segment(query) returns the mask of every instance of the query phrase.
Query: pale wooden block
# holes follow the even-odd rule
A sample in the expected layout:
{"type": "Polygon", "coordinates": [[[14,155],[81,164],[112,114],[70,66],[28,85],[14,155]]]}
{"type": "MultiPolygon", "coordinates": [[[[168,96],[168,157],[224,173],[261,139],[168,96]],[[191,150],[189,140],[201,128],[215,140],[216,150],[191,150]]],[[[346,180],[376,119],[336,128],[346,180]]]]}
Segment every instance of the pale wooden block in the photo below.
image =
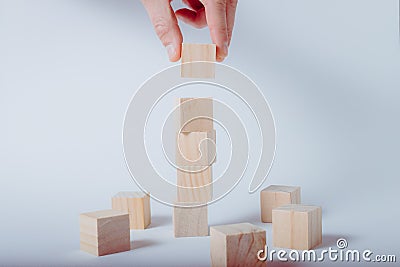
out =
{"type": "Polygon", "coordinates": [[[214,130],[213,119],[213,98],[178,98],[177,101],[178,108],[177,115],[178,124],[177,126],[178,132],[208,132],[214,130]]]}
{"type": "Polygon", "coordinates": [[[112,198],[112,209],[117,210],[123,211],[129,213],[130,225],[130,229],[144,229],[148,227],[151,223],[151,219],[150,196],[142,192],[120,192],[112,198]]]}
{"type": "Polygon", "coordinates": [[[236,224],[215,226],[210,227],[210,243],[211,265],[215,267],[230,266],[266,266],[265,262],[258,260],[257,253],[260,250],[264,250],[266,243],[266,231],[263,229],[249,223],[240,223],[236,224]]]}
{"type": "MultiPolygon", "coordinates": [[[[206,205],[202,206],[194,207],[185,207],[175,206],[173,212],[173,217],[174,237],[186,237],[205,236],[209,236],[208,223],[208,210],[206,205]]],[[[197,203],[183,203],[189,206],[197,203]]]]}
{"type": "Polygon", "coordinates": [[[301,191],[300,187],[294,186],[272,185],[260,191],[261,222],[270,223],[272,222],[272,210],[280,206],[290,204],[301,204],[301,195],[300,191],[301,191]]]}
{"type": "Polygon", "coordinates": [[[212,177],[212,166],[207,167],[189,166],[185,166],[177,169],[177,201],[182,202],[194,202],[205,203],[211,200],[213,192],[212,177]]]}
{"type": "Polygon", "coordinates": [[[176,159],[176,166],[209,166],[215,162],[216,156],[216,130],[205,132],[186,132],[177,134],[176,159]]]}
{"type": "Polygon", "coordinates": [[[130,250],[130,239],[129,216],[126,212],[124,212],[113,210],[103,210],[94,212],[84,213],[80,215],[80,248],[81,250],[97,256],[101,256],[121,252],[130,250]]]}
{"type": "Polygon", "coordinates": [[[322,211],[321,207],[295,204],[290,204],[273,209],[272,213],[273,241],[274,246],[276,247],[300,250],[308,250],[313,248],[322,243],[322,211]]]}
{"type": "Polygon", "coordinates": [[[181,61],[181,77],[190,78],[215,78],[215,71],[216,51],[216,44],[192,44],[184,43],[182,44],[181,61]]]}

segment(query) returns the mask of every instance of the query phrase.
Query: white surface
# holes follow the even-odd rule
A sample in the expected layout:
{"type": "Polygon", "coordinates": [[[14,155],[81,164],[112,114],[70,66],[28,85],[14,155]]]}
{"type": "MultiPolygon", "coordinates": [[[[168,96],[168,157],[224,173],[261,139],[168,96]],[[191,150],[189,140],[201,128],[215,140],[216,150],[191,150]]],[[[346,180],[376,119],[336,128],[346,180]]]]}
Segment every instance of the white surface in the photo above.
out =
{"type": "MultiPolygon", "coordinates": [[[[153,224],[149,230],[132,232],[134,251],[96,258],[79,251],[79,213],[111,207],[111,197],[119,191],[137,189],[126,169],[122,153],[121,134],[125,109],[136,88],[151,75],[170,65],[164,50],[159,43],[139,1],[51,0],[0,0],[0,191],[0,265],[153,266],[206,266],[210,264],[208,238],[173,239],[171,209],[152,201],[153,224]]],[[[226,63],[246,73],[264,90],[275,116],[277,129],[277,150],[275,163],[266,184],[288,184],[301,186],[303,203],[322,205],[323,212],[324,247],[335,246],[337,237],[346,237],[352,249],[372,249],[375,253],[397,254],[399,250],[399,173],[398,169],[400,97],[400,61],[398,27],[398,1],[356,0],[325,1],[313,0],[291,1],[261,1],[249,0],[240,2],[233,43],[226,63]]],[[[271,244],[270,225],[258,224],[259,194],[247,195],[247,183],[241,183],[229,196],[210,207],[210,225],[248,221],[266,228],[271,244]]],[[[185,40],[189,42],[209,42],[207,30],[196,31],[184,26],[185,40]]]]}

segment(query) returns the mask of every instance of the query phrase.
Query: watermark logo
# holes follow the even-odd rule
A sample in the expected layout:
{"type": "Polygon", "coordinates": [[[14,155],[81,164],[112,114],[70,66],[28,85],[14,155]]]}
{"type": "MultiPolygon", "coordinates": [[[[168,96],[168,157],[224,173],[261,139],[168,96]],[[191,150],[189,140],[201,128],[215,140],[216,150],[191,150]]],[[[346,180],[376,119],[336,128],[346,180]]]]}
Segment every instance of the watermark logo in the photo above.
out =
{"type": "MultiPolygon", "coordinates": [[[[177,203],[177,194],[176,171],[183,166],[175,166],[175,153],[169,153],[167,147],[179,140],[169,134],[168,129],[176,127],[176,118],[181,106],[187,104],[186,102],[175,105],[171,102],[168,110],[159,109],[165,99],[170,95],[189,86],[213,86],[215,92],[222,92],[231,96],[244,107],[250,116],[243,118],[243,109],[238,109],[237,105],[229,104],[224,97],[213,96],[213,90],[210,96],[213,102],[213,115],[202,119],[212,120],[229,140],[229,149],[222,149],[223,153],[228,153],[230,157],[221,174],[213,177],[212,186],[212,199],[202,205],[212,203],[220,199],[230,192],[244,177],[251,177],[248,188],[248,193],[254,193],[262,185],[268,174],[274,158],[275,150],[275,125],[271,110],[263,94],[257,85],[248,77],[239,71],[226,65],[215,63],[215,78],[211,79],[203,78],[181,78],[181,66],[177,65],[166,69],[156,74],[142,84],[131,100],[126,112],[123,129],[123,144],[125,160],[132,177],[141,190],[150,194],[152,198],[168,205],[175,206],[197,206],[201,204],[193,203],[177,203]],[[163,160],[151,158],[151,152],[156,141],[160,141],[162,149],[157,155],[163,154],[163,160]],[[157,167],[166,166],[176,169],[172,174],[163,175],[157,167]],[[155,129],[154,124],[148,122],[153,116],[162,122],[160,127],[155,129]],[[246,126],[248,120],[254,121],[254,127],[246,126]],[[255,131],[257,137],[252,137],[255,131]],[[254,163],[255,167],[248,162],[254,163]]],[[[201,144],[213,142],[213,138],[205,137],[201,144]]],[[[179,97],[191,97],[193,96],[184,94],[179,97]]],[[[202,145],[198,149],[203,152],[202,145]]]]}
{"type": "Polygon", "coordinates": [[[338,248],[340,249],[344,249],[348,247],[348,245],[347,240],[343,238],[339,238],[337,241],[337,243],[336,243],[338,248]]]}
{"type": "Polygon", "coordinates": [[[328,249],[324,249],[320,251],[312,250],[305,250],[301,251],[295,250],[269,250],[267,244],[264,249],[258,251],[257,256],[258,260],[263,261],[267,261],[289,262],[287,261],[296,262],[323,262],[327,261],[334,262],[347,262],[386,263],[394,263],[397,259],[395,254],[375,254],[369,249],[362,250],[352,249],[347,249],[348,245],[347,239],[339,238],[336,243],[337,248],[328,247],[328,249]]]}

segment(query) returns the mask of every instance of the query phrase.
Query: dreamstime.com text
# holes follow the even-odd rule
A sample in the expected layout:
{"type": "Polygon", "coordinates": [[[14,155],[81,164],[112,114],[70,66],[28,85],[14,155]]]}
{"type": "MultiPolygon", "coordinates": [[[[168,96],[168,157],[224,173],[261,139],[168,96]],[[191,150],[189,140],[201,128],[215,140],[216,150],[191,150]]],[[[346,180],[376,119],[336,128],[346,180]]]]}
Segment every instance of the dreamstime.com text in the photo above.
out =
{"type": "Polygon", "coordinates": [[[371,250],[367,249],[362,251],[354,249],[347,249],[348,244],[346,239],[342,238],[337,240],[337,249],[330,247],[328,249],[324,249],[320,251],[310,250],[302,250],[304,251],[292,250],[288,251],[286,250],[268,250],[267,244],[264,249],[258,251],[257,256],[260,261],[267,261],[265,260],[273,261],[277,260],[281,262],[293,261],[294,262],[323,262],[327,260],[334,262],[356,262],[391,263],[396,262],[396,255],[375,255],[371,250]]]}

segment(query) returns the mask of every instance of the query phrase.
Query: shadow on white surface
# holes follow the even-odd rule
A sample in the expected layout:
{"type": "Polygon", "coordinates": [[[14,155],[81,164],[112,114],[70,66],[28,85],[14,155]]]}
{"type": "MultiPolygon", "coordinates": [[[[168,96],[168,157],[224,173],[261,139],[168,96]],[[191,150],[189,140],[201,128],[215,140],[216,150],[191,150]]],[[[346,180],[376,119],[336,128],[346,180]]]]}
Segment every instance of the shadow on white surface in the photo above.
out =
{"type": "Polygon", "coordinates": [[[151,247],[155,246],[161,242],[154,241],[156,240],[152,239],[154,240],[144,239],[142,240],[137,240],[131,241],[131,251],[147,247],[151,247]]]}
{"type": "Polygon", "coordinates": [[[161,215],[154,215],[156,216],[152,216],[151,223],[148,228],[150,229],[159,227],[168,225],[172,223],[172,219],[171,216],[161,215]]]}

